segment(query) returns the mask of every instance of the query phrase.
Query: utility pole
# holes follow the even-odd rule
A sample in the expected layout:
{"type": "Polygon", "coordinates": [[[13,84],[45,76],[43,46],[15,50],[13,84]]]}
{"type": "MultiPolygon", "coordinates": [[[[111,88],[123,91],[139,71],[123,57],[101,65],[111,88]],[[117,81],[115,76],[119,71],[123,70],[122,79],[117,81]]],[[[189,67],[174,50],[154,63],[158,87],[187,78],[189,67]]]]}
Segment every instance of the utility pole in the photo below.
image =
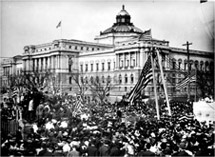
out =
{"type": "Polygon", "coordinates": [[[186,46],[187,48],[187,55],[188,69],[188,99],[190,102],[190,58],[189,49],[189,45],[192,45],[192,43],[190,43],[187,41],[186,43],[181,46],[186,46]]]}

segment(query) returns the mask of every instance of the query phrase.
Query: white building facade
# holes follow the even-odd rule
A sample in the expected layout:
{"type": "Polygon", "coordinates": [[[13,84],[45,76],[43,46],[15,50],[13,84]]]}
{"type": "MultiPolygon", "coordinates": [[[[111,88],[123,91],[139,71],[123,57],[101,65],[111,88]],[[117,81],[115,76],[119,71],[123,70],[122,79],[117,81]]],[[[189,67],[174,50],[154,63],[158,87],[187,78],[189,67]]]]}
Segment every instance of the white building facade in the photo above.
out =
{"type": "MultiPolygon", "coordinates": [[[[60,84],[62,92],[72,93],[76,93],[78,89],[76,83],[72,78],[74,74],[78,75],[80,82],[85,81],[90,82],[91,79],[99,78],[105,85],[104,80],[109,80],[112,86],[110,90],[110,97],[120,97],[131,91],[139,78],[142,69],[146,61],[149,52],[152,46],[159,48],[162,58],[162,62],[164,70],[167,86],[169,96],[186,95],[187,89],[182,89],[178,91],[173,87],[184,77],[183,73],[187,72],[188,68],[187,57],[187,50],[185,49],[170,47],[168,41],[159,40],[148,37],[151,35],[147,33],[152,31],[143,31],[135,26],[131,21],[131,17],[123,6],[122,9],[116,17],[116,23],[111,27],[100,33],[100,35],[95,37],[95,42],[88,42],[76,40],[69,40],[63,39],[44,44],[25,46],[22,56],[22,61],[23,71],[36,71],[40,72],[49,71],[59,80],[57,82],[60,84]]],[[[208,70],[213,69],[214,61],[213,52],[190,50],[190,57],[191,69],[208,70]]],[[[153,96],[154,94],[152,83],[147,86],[144,92],[146,95],[153,96]]],[[[156,78],[159,83],[160,77],[160,73],[156,69],[156,78]]],[[[5,75],[6,69],[6,64],[3,63],[3,72],[5,75]]],[[[162,94],[162,90],[160,90],[158,94],[162,94]]],[[[193,95],[194,90],[191,90],[193,95]]],[[[90,96],[90,90],[88,93],[90,96]]]]}

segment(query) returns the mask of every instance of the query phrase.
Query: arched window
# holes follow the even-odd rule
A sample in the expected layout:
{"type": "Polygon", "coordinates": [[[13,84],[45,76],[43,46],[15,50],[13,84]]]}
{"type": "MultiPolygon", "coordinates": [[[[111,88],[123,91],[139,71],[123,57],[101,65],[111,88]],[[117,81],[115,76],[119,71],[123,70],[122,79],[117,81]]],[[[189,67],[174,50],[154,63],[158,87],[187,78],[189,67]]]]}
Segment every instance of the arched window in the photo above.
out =
{"type": "Polygon", "coordinates": [[[200,70],[202,71],[203,70],[203,66],[204,62],[202,61],[200,61],[200,70]]]}
{"type": "Polygon", "coordinates": [[[131,83],[135,82],[134,81],[134,77],[132,73],[130,77],[131,77],[131,83]]]}
{"type": "Polygon", "coordinates": [[[99,83],[99,78],[100,77],[96,76],[96,82],[99,83]]]}
{"type": "Polygon", "coordinates": [[[111,83],[111,77],[108,75],[107,79],[108,83],[111,83]]]}
{"type": "Polygon", "coordinates": [[[193,66],[194,61],[192,60],[190,60],[190,70],[194,68],[192,68],[193,66]]]}
{"type": "Polygon", "coordinates": [[[90,80],[91,82],[92,84],[94,80],[92,76],[91,76],[90,80]]]}
{"type": "Polygon", "coordinates": [[[128,81],[128,78],[126,73],[125,75],[125,83],[129,82],[128,81]]]}
{"type": "Polygon", "coordinates": [[[194,64],[195,64],[195,68],[198,69],[199,68],[198,65],[199,67],[199,62],[196,60],[194,64]]]}
{"type": "Polygon", "coordinates": [[[119,78],[119,82],[121,85],[122,81],[122,77],[120,73],[119,78]]]}
{"type": "Polygon", "coordinates": [[[172,69],[176,69],[176,59],[174,57],[172,60],[172,69]]]}
{"type": "Polygon", "coordinates": [[[102,83],[105,83],[105,78],[106,77],[102,76],[102,83]]]}

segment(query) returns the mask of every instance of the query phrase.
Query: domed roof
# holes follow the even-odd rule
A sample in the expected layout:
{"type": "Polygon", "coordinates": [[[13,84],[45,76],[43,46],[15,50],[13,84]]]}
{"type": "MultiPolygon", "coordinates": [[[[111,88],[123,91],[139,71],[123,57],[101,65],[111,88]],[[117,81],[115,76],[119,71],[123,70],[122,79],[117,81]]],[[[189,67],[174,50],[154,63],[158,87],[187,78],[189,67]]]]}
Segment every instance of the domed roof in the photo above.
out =
{"type": "Polygon", "coordinates": [[[121,32],[122,33],[127,33],[125,32],[133,33],[131,32],[140,33],[144,32],[140,29],[132,25],[128,26],[130,25],[115,25],[117,26],[113,26],[109,28],[102,32],[104,34],[111,33],[115,33],[113,32],[117,33],[121,32]]]}
{"type": "Polygon", "coordinates": [[[130,18],[131,18],[128,12],[125,9],[123,4],[122,9],[117,15],[116,18],[116,23],[114,23],[112,27],[109,28],[102,32],[101,33],[101,34],[116,33],[142,33],[144,32],[140,29],[134,26],[133,23],[130,22],[130,18]]]}

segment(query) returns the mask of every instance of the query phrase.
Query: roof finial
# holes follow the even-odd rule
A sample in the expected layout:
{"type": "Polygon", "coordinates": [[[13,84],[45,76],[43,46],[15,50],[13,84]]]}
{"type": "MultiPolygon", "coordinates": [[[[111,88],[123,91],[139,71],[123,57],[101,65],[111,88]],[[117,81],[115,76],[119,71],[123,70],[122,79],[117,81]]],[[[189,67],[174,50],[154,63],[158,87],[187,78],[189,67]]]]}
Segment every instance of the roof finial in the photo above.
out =
{"type": "Polygon", "coordinates": [[[124,10],[125,6],[123,4],[122,6],[122,10],[124,10]]]}

